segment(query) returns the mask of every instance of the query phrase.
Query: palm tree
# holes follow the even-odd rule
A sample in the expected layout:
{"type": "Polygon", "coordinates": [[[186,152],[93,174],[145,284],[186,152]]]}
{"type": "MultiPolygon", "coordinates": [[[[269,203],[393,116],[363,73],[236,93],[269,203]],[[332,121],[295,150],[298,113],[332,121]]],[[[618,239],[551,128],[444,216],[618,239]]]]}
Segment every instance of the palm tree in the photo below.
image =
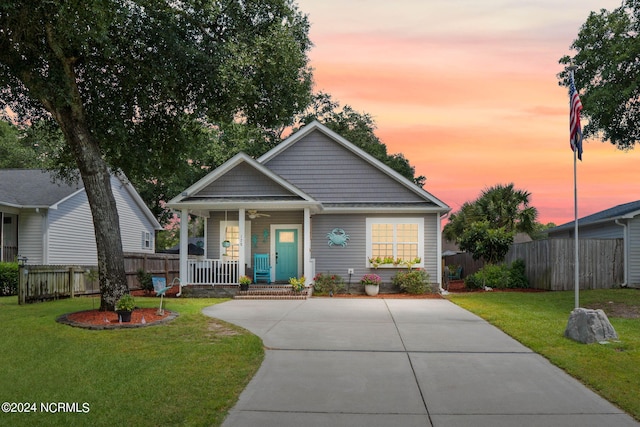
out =
{"type": "Polygon", "coordinates": [[[482,194],[474,204],[476,213],[478,217],[488,220],[492,228],[498,228],[502,227],[509,232],[521,232],[530,233],[535,230],[535,224],[538,213],[536,208],[528,205],[531,194],[527,191],[514,189],[514,183],[506,185],[499,184],[488,189],[483,190],[482,194]]]}

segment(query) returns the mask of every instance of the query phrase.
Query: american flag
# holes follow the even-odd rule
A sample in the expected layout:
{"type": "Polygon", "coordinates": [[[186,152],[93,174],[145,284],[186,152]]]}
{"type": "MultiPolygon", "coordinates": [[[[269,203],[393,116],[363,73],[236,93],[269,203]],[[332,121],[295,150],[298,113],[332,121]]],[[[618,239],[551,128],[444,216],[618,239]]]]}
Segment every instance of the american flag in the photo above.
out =
{"type": "Polygon", "coordinates": [[[570,76],[569,97],[570,95],[570,146],[573,152],[577,151],[578,159],[582,160],[582,154],[583,150],[582,145],[582,134],[580,120],[580,115],[582,108],[583,108],[577,91],[575,86],[573,70],[571,71],[570,76]]]}

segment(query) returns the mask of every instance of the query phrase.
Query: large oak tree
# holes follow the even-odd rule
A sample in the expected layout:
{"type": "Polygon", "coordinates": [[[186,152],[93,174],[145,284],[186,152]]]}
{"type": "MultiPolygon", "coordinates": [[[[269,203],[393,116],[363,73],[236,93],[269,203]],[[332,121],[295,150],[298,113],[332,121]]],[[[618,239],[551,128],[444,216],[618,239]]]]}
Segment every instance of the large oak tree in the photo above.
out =
{"type": "MultiPolygon", "coordinates": [[[[640,56],[640,0],[624,0],[619,8],[609,11],[603,9],[598,12],[592,12],[581,28],[576,39],[570,47],[576,52],[573,56],[567,55],[560,59],[561,64],[576,66],[575,80],[583,106],[582,114],[587,120],[583,131],[585,136],[598,137],[604,141],[609,141],[621,149],[631,149],[640,139],[640,68],[637,61],[640,56]]],[[[561,85],[568,85],[568,75],[566,70],[559,75],[561,85]]]]}
{"type": "Polygon", "coordinates": [[[0,106],[9,109],[23,123],[50,120],[58,126],[64,137],[66,154],[72,157],[85,186],[93,217],[98,253],[101,309],[112,309],[120,296],[127,291],[117,210],[110,184],[110,169],[121,169],[137,178],[153,181],[160,171],[167,172],[187,161],[189,154],[198,149],[196,135],[207,125],[240,121],[267,128],[289,125],[294,114],[305,108],[312,85],[307,53],[310,46],[307,21],[290,0],[96,0],[88,2],[77,0],[13,0],[0,3],[0,106]]]}

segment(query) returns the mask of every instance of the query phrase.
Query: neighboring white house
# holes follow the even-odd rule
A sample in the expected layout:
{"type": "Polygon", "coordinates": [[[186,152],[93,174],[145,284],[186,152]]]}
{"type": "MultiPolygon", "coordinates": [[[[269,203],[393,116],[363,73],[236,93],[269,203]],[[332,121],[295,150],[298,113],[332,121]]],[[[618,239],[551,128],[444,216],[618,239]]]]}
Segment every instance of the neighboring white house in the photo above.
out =
{"type": "MultiPolygon", "coordinates": [[[[2,244],[0,251],[0,261],[14,261],[18,255],[28,258],[28,264],[57,265],[97,265],[97,254],[94,229],[89,204],[82,182],[72,185],[55,181],[49,172],[30,169],[0,169],[0,240],[2,244]]],[[[114,174],[110,179],[119,215],[123,249],[125,252],[146,253],[154,253],[154,245],[155,231],[162,228],[127,178],[121,174],[114,174]]]]}
{"type": "MultiPolygon", "coordinates": [[[[620,205],[578,219],[578,238],[583,239],[623,239],[624,245],[624,285],[636,288],[640,287],[640,200],[620,205]]],[[[549,238],[574,238],[574,231],[575,225],[573,221],[548,230],[549,238]]]]}

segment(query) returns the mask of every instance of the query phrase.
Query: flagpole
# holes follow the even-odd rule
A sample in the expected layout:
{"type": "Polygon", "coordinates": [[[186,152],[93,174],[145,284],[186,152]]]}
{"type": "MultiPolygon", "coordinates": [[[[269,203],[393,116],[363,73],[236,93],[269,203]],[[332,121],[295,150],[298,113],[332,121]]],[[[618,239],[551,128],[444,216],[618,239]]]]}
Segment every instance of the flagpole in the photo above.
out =
{"type": "Polygon", "coordinates": [[[573,151],[574,187],[574,263],[575,267],[574,272],[574,282],[575,304],[575,309],[579,308],[579,249],[578,226],[578,213],[577,168],[577,149],[573,151]]]}
{"type": "MultiPolygon", "coordinates": [[[[576,309],[579,308],[579,253],[578,208],[577,172],[577,158],[580,154],[581,147],[579,148],[577,143],[573,145],[574,141],[573,139],[574,135],[572,133],[571,138],[572,142],[573,160],[574,190],[574,295],[574,304],[576,309]]],[[[568,67],[571,83],[577,93],[577,90],[574,86],[574,72],[577,67],[572,64],[568,67]]],[[[577,113],[577,122],[579,137],[581,138],[581,134],[579,120],[579,110],[577,113]]],[[[572,111],[574,107],[572,98],[570,101],[572,111]]],[[[572,122],[570,126],[574,126],[572,122]]]]}

